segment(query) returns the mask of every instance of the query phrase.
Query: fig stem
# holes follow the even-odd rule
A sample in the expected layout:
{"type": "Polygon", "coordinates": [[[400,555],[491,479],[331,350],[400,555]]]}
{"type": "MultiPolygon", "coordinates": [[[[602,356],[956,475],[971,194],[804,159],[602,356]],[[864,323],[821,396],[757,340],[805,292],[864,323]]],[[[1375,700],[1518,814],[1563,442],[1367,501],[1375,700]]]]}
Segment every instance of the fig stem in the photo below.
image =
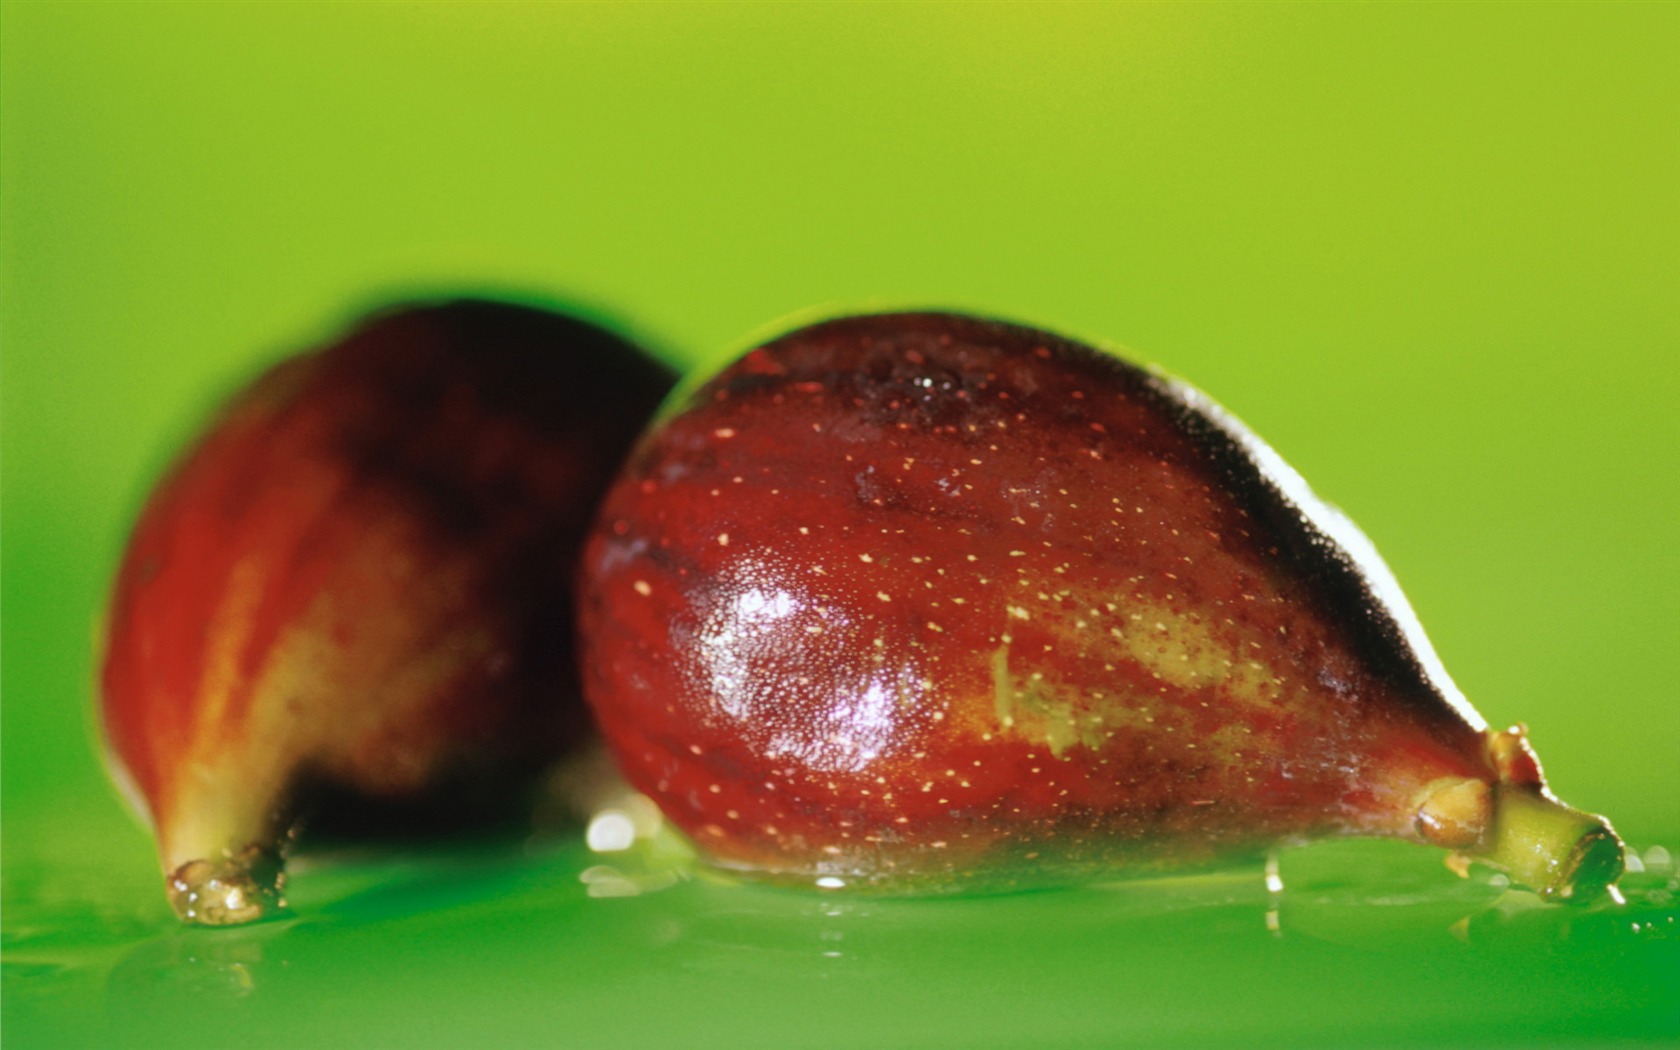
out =
{"type": "Polygon", "coordinates": [[[1495,786],[1493,825],[1477,859],[1507,871],[1513,879],[1551,901],[1589,902],[1604,896],[1624,871],[1623,844],[1605,818],[1579,811],[1560,802],[1535,785],[1501,784],[1495,786]]]}
{"type": "Polygon", "coordinates": [[[186,923],[214,926],[239,925],[282,914],[286,909],[283,889],[285,878],[282,858],[277,851],[253,845],[220,859],[196,859],[179,866],[166,877],[166,894],[178,917],[186,923]]]}

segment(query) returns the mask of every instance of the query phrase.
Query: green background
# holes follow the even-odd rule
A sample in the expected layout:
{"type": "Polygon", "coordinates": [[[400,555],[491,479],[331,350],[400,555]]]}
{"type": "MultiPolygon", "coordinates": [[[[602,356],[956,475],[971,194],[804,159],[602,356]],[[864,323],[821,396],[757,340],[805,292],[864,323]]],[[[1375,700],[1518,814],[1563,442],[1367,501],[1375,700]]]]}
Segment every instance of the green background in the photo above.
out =
{"type": "Polygon", "coordinates": [[[1428,851],[1338,844],[1286,856],[1281,907],[1253,873],[984,900],[846,902],[699,880],[630,899],[591,899],[577,877],[593,860],[572,840],[324,861],[294,881],[299,919],[238,931],[179,931],[166,912],[145,833],[123,813],[100,768],[90,714],[94,625],[128,525],[155,474],[216,401],[270,359],[329,337],[362,310],[397,297],[490,291],[571,303],[690,366],[802,312],[906,304],[968,307],[1118,344],[1213,393],[1363,525],[1389,559],[1458,683],[1493,724],[1526,721],[1560,796],[1611,816],[1634,846],[1680,848],[1680,367],[1680,5],[623,6],[11,3],[0,7],[0,402],[3,505],[4,1035],[9,1045],[856,1045],[1089,1046],[1233,1043],[1672,1042],[1680,1033],[1679,887],[1656,853],[1622,911],[1560,913],[1443,874],[1428,851]]]}

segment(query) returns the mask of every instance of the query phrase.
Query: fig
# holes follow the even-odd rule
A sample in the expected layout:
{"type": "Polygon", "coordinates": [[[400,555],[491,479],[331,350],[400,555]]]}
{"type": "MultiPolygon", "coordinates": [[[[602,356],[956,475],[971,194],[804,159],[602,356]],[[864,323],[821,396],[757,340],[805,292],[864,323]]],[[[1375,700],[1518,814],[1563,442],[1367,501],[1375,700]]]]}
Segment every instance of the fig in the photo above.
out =
{"type": "Polygon", "coordinates": [[[1611,888],[1622,867],[1622,846],[1606,820],[1568,808],[1550,795],[1522,727],[1492,732],[1449,680],[1392,577],[1362,534],[1228,414],[1192,388],[1048,332],[962,316],[915,313],[841,318],[793,332],[751,351],[684,396],[640,442],[606,497],[580,568],[579,601],[585,693],[623,772],[716,865],[777,881],[911,893],[1006,889],[1211,864],[1328,836],[1384,836],[1426,843],[1499,866],[1548,899],[1591,899],[1611,888]]]}
{"type": "Polygon", "coordinates": [[[423,823],[510,797],[586,732],[589,720],[577,685],[571,596],[577,557],[600,495],[674,378],[665,366],[600,327],[547,311],[492,301],[468,300],[397,307],[367,320],[334,345],[282,361],[236,396],[153,490],[132,533],[110,598],[102,671],[102,723],[112,772],[156,834],[169,900],[183,921],[206,924],[250,922],[283,908],[284,859],[296,824],[316,806],[324,823],[381,820],[404,812],[423,823]]]}

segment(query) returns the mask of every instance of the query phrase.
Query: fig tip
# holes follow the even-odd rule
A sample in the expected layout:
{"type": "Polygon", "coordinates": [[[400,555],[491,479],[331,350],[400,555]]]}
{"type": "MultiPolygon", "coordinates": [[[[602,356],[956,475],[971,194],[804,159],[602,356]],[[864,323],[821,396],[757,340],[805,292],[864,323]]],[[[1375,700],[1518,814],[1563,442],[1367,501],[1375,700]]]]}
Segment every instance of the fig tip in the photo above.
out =
{"type": "Polygon", "coordinates": [[[283,893],[285,877],[280,856],[274,851],[253,846],[222,859],[195,859],[179,865],[166,877],[166,894],[176,914],[183,922],[194,925],[219,926],[241,925],[284,914],[287,906],[283,893]]]}
{"type": "Polygon", "coordinates": [[[1573,868],[1573,875],[1556,895],[1556,899],[1573,902],[1590,903],[1605,897],[1617,898],[1616,885],[1625,868],[1625,848],[1619,837],[1606,823],[1584,835],[1576,844],[1567,867],[1573,868]]]}

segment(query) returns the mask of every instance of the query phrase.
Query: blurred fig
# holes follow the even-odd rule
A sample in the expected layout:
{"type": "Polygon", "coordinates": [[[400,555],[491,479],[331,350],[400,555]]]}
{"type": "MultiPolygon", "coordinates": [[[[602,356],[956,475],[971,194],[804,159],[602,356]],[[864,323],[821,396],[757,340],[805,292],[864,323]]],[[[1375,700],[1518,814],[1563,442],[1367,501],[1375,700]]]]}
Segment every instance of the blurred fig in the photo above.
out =
{"type": "Polygon", "coordinates": [[[283,361],[237,396],[152,492],[129,542],[110,603],[102,674],[103,726],[114,773],[155,829],[170,901],[184,921],[223,925],[257,919],[282,907],[283,865],[289,833],[313,799],[389,801],[507,794],[584,733],[587,721],[576,682],[570,597],[578,548],[601,493],[632,441],[671,385],[672,374],[635,347],[590,324],[535,309],[481,300],[402,308],[374,317],[333,346],[283,361]]]}
{"type": "Polygon", "coordinates": [[[1424,842],[1486,860],[1554,900],[1600,896],[1621,872],[1621,845],[1607,823],[1553,799],[1521,729],[1491,733],[1447,677],[1390,574],[1362,535],[1239,423],[1194,390],[1046,332],[957,316],[910,314],[842,319],[793,332],[749,353],[696,390],[643,439],[607,498],[583,560],[579,588],[585,691],[623,770],[716,864],[776,879],[924,892],[1014,887],[1204,864],[1328,836],[1387,836],[1424,842]]]}

